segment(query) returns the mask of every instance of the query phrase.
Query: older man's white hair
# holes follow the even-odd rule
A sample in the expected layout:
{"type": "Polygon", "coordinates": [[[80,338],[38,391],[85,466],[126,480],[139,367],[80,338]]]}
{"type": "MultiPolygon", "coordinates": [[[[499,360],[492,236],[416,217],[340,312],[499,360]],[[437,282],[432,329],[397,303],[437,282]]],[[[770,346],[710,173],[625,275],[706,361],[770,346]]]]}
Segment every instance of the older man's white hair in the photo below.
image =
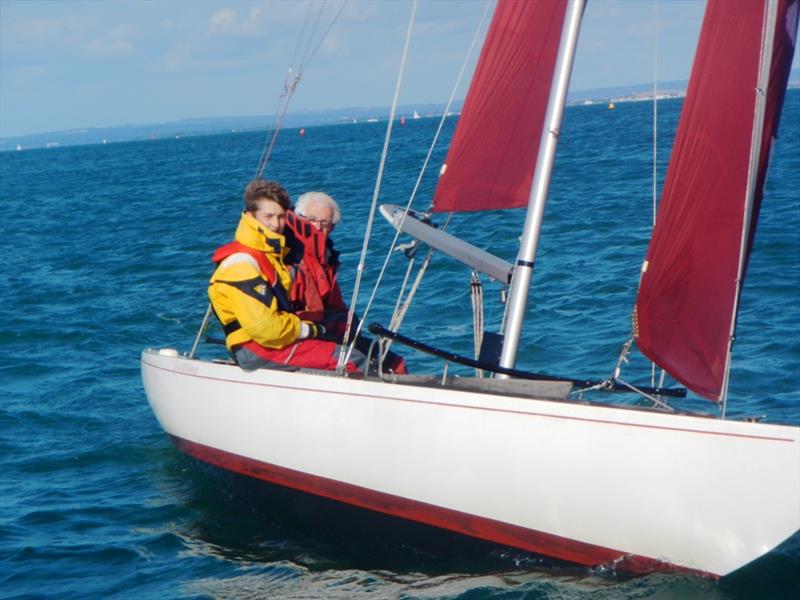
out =
{"type": "Polygon", "coordinates": [[[341,219],[341,214],[340,209],[336,201],[329,195],[323,192],[314,191],[310,191],[300,195],[296,203],[295,210],[299,215],[303,216],[307,215],[308,209],[313,205],[317,205],[333,209],[333,217],[332,221],[333,225],[337,225],[341,219]]]}

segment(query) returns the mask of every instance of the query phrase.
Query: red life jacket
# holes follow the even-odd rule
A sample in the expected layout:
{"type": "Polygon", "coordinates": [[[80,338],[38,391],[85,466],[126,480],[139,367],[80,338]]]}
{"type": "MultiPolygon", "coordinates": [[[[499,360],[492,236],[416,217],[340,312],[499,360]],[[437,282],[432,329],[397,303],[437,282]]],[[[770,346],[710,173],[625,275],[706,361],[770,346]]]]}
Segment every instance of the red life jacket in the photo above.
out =
{"type": "Polygon", "coordinates": [[[237,253],[244,253],[254,258],[258,265],[260,270],[272,287],[278,284],[278,278],[274,267],[263,252],[245,245],[237,241],[233,241],[218,248],[212,256],[212,261],[218,265],[226,258],[237,253]]]}
{"type": "Polygon", "coordinates": [[[338,263],[338,253],[334,251],[330,252],[327,246],[327,232],[319,230],[308,221],[290,211],[285,221],[297,246],[292,253],[301,256],[294,265],[293,282],[290,292],[290,299],[296,306],[305,308],[302,312],[303,317],[312,320],[319,320],[327,308],[346,309],[341,297],[336,280],[338,263]]]}

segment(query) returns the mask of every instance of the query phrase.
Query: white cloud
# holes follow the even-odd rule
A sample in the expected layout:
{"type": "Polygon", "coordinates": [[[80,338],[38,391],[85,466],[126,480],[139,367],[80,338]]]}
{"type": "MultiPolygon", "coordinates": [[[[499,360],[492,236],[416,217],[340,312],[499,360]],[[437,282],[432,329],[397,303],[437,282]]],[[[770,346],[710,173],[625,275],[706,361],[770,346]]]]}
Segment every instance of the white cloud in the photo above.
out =
{"type": "Polygon", "coordinates": [[[37,64],[31,65],[22,65],[15,68],[11,71],[11,76],[16,79],[22,80],[23,79],[33,79],[40,78],[47,75],[48,72],[45,66],[37,64]]]}
{"type": "Polygon", "coordinates": [[[105,39],[101,38],[92,40],[85,44],[84,49],[88,54],[97,57],[102,57],[115,56],[129,54],[132,50],[132,45],[125,40],[105,39]]]}
{"type": "MultiPolygon", "coordinates": [[[[418,35],[444,37],[455,32],[457,32],[465,28],[465,19],[430,19],[432,20],[423,21],[415,24],[414,29],[414,33],[418,35]]],[[[470,23],[469,25],[474,27],[474,24],[470,23]]]]}
{"type": "Polygon", "coordinates": [[[16,50],[21,54],[49,48],[52,53],[77,52],[93,57],[110,57],[130,54],[134,49],[134,40],[136,36],[136,28],[128,24],[109,26],[104,30],[100,25],[100,21],[96,15],[84,16],[73,15],[42,19],[21,20],[11,25],[8,30],[8,39],[16,50]]]}
{"type": "Polygon", "coordinates": [[[93,26],[95,19],[91,17],[85,18],[74,16],[64,16],[45,19],[35,19],[21,20],[11,24],[8,30],[8,35],[11,41],[21,45],[50,43],[54,40],[64,39],[69,40],[80,39],[93,26]]]}
{"type": "Polygon", "coordinates": [[[172,18],[164,18],[159,21],[159,27],[162,31],[166,31],[170,32],[179,30],[180,26],[177,20],[172,18]]]}
{"type": "Polygon", "coordinates": [[[243,21],[240,26],[240,32],[249,35],[263,33],[264,29],[265,29],[262,9],[256,6],[252,8],[247,17],[243,21]]]}
{"type": "Polygon", "coordinates": [[[265,15],[260,7],[256,6],[250,9],[249,13],[241,18],[235,9],[229,8],[222,9],[212,14],[209,20],[209,28],[212,33],[219,34],[247,36],[258,35],[263,34],[266,28],[265,15]]]}
{"type": "Polygon", "coordinates": [[[212,14],[209,23],[210,30],[215,33],[229,33],[236,29],[236,11],[229,8],[225,8],[212,14]]]}
{"type": "Polygon", "coordinates": [[[134,49],[133,39],[135,36],[135,31],[133,27],[127,25],[115,26],[99,37],[90,40],[83,44],[83,48],[85,52],[92,56],[99,57],[108,57],[126,55],[131,53],[134,49]]]}
{"type": "Polygon", "coordinates": [[[352,54],[352,50],[348,42],[343,38],[339,32],[331,31],[322,41],[319,50],[320,55],[325,56],[339,58],[347,57],[352,54]]]}
{"type": "Polygon", "coordinates": [[[147,66],[149,70],[173,73],[185,68],[191,62],[190,52],[186,46],[182,45],[171,49],[166,53],[147,66]]]}
{"type": "Polygon", "coordinates": [[[658,32],[658,24],[653,21],[648,21],[637,25],[628,27],[626,33],[629,38],[635,39],[654,40],[658,32]]]}

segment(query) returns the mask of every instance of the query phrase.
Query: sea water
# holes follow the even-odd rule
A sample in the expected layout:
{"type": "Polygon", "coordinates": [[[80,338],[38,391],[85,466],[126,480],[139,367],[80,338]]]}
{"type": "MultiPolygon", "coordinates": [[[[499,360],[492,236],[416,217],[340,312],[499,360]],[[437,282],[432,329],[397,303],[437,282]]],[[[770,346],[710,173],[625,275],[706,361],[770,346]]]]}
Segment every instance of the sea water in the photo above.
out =
{"type": "MultiPolygon", "coordinates": [[[[6,598],[258,598],[262,597],[343,598],[623,598],[627,597],[796,598],[800,593],[800,535],[741,571],[717,582],[688,575],[623,576],[609,568],[589,569],[358,512],[209,470],[175,451],[147,405],[140,378],[139,354],[146,346],[189,350],[207,305],[206,289],[213,249],[231,238],[240,212],[243,187],[254,174],[267,135],[263,131],[0,153],[0,242],[3,251],[0,350],[0,596],[6,598]]],[[[520,349],[519,367],[573,377],[603,378],[611,374],[630,331],[630,314],[652,218],[652,105],[621,102],[614,111],[601,104],[567,108],[520,349]]],[[[731,377],[729,415],[764,416],[766,421],[800,424],[800,91],[790,91],[773,155],[755,247],[743,296],[731,377]]],[[[343,207],[343,222],[334,232],[342,257],[341,284],[350,301],[376,181],[386,122],[282,130],[265,175],[283,182],[294,198],[311,188],[331,193],[343,207]]],[[[468,355],[473,352],[469,270],[443,255],[436,255],[400,331],[431,345],[468,355]]],[[[407,203],[438,122],[431,118],[395,123],[379,202],[407,203]]],[[[408,261],[403,253],[393,253],[369,313],[366,306],[394,232],[379,216],[375,219],[357,305],[366,322],[388,323],[408,261]]],[[[448,231],[512,262],[524,216],[517,210],[455,215],[448,231]]],[[[659,103],[657,186],[661,187],[682,101],[659,103]]],[[[496,331],[501,320],[500,285],[483,279],[486,330],[496,331]]],[[[442,144],[422,180],[413,207],[427,209],[444,152],[442,144]]],[[[412,372],[441,372],[442,365],[431,357],[402,349],[412,372]]],[[[648,384],[647,366],[634,355],[622,374],[630,381],[648,384]]],[[[715,412],[708,401],[690,397],[681,406],[715,412]]],[[[448,119],[443,134],[445,145],[455,122],[448,119]]],[[[655,519],[660,498],[652,498],[655,519]]]]}

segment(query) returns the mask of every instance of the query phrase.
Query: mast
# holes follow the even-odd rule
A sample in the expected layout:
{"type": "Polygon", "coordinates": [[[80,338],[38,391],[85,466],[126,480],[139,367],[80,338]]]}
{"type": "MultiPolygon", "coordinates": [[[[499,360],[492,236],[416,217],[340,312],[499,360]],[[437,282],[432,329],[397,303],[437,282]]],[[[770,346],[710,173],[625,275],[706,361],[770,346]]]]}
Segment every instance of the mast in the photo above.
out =
{"type": "Polygon", "coordinates": [[[734,340],[741,290],[747,258],[747,249],[750,237],[754,201],[758,178],[758,170],[764,132],[766,106],[768,97],[778,5],[778,0],[767,0],[765,8],[757,88],[754,91],[756,98],[754,110],[750,155],[749,159],[746,192],[744,200],[744,211],[736,286],[733,305],[721,393],[721,416],[725,417],[732,350],[734,340]]]}
{"type": "Polygon", "coordinates": [[[568,88],[585,0],[569,0],[564,20],[556,64],[534,174],[534,178],[530,193],[524,229],[510,290],[503,336],[503,346],[499,365],[510,369],[515,366],[521,328],[523,321],[541,227],[568,88]]]}

